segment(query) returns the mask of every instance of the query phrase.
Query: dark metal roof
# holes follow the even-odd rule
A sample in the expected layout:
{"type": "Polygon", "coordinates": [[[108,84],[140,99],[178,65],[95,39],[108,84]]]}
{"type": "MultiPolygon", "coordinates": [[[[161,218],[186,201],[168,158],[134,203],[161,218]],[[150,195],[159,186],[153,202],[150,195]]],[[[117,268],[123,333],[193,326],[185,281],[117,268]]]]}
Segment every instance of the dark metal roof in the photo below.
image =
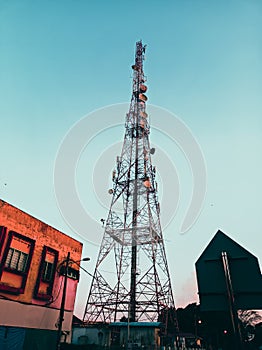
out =
{"type": "Polygon", "coordinates": [[[129,324],[129,327],[151,327],[158,328],[162,327],[162,323],[160,322],[126,322],[113,322],[108,326],[115,327],[128,327],[129,324]]]}

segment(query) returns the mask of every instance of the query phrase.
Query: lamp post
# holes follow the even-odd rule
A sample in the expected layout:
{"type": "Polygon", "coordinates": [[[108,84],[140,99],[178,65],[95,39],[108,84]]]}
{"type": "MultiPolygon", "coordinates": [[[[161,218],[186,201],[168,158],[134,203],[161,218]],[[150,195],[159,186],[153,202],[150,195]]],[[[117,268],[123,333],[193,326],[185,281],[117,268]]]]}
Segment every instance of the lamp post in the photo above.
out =
{"type": "Polygon", "coordinates": [[[67,257],[62,263],[61,262],[60,269],[65,264],[64,274],[64,278],[63,291],[61,302],[59,315],[58,324],[57,338],[56,345],[56,350],[60,350],[60,347],[61,343],[60,343],[62,332],[62,327],[64,319],[65,304],[66,298],[67,281],[68,275],[68,268],[70,263],[78,263],[82,261],[88,261],[91,259],[87,257],[77,261],[70,259],[70,252],[68,252],[67,257]]]}

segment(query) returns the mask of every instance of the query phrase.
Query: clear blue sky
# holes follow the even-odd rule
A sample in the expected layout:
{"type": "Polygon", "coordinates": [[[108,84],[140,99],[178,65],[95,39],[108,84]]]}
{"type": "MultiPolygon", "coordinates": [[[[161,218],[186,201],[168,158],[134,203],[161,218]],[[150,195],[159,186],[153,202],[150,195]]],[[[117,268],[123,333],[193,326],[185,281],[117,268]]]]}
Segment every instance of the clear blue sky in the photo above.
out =
{"type": "MultiPolygon", "coordinates": [[[[140,39],[148,45],[146,54],[145,71],[148,78],[148,95],[150,103],[166,108],[177,115],[186,123],[201,146],[206,161],[208,181],[207,195],[201,215],[191,230],[184,235],[177,234],[190,197],[192,186],[190,172],[181,152],[155,132],[151,133],[151,141],[155,146],[165,150],[176,167],[181,183],[181,194],[180,205],[175,218],[165,231],[167,253],[177,307],[198,299],[194,291],[194,263],[219,228],[262,260],[261,216],[262,180],[261,152],[262,148],[262,65],[262,2],[258,0],[174,0],[133,2],[129,1],[98,1],[70,0],[58,1],[0,0],[0,97],[1,134],[0,143],[0,194],[1,198],[55,227],[84,242],[84,255],[93,258],[85,267],[93,271],[98,248],[83,240],[63,221],[56,203],[53,185],[53,171],[56,153],[63,138],[71,127],[85,115],[98,108],[117,103],[129,102],[131,94],[131,66],[133,62],[135,42],[140,39]]],[[[90,165],[101,152],[99,145],[105,148],[122,139],[123,133],[122,129],[107,134],[102,141],[88,145],[79,166],[79,178],[89,183],[92,176],[90,165]]],[[[92,199],[91,204],[87,197],[91,194],[80,187],[82,201],[96,208],[97,223],[90,228],[96,235],[103,235],[99,221],[101,217],[106,217],[106,210],[92,199]]],[[[83,273],[77,303],[77,314],[81,317],[90,281],[83,273]]],[[[104,175],[107,180],[115,164],[113,159],[104,175]]],[[[162,116],[152,116],[151,123],[157,118],[162,116]]],[[[162,188],[169,187],[168,183],[163,183],[162,188]]]]}

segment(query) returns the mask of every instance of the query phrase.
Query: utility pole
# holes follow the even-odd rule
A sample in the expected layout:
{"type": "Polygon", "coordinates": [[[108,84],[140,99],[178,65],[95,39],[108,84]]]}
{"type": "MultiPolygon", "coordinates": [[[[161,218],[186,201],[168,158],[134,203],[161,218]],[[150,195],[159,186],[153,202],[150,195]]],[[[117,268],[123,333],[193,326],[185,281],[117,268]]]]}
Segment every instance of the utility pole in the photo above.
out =
{"type": "MultiPolygon", "coordinates": [[[[65,304],[66,298],[67,281],[68,273],[68,269],[70,258],[70,252],[68,252],[66,260],[62,263],[65,263],[64,280],[63,288],[63,292],[61,302],[59,316],[58,324],[57,337],[56,349],[59,350],[60,350],[61,343],[62,327],[64,319],[65,304]]],[[[63,265],[62,264],[60,268],[62,268],[63,265]]]]}

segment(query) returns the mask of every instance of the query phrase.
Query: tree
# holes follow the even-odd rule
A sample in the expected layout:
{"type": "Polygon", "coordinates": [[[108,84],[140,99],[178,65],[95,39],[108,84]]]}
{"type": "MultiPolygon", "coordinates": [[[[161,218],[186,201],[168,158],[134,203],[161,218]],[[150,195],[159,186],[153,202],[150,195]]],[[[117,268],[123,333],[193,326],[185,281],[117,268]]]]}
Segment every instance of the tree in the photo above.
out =
{"type": "Polygon", "coordinates": [[[173,336],[176,334],[177,326],[177,317],[175,308],[164,308],[166,309],[162,309],[158,317],[158,322],[161,322],[166,328],[166,333],[167,335],[172,337],[173,336]]]}
{"type": "Polygon", "coordinates": [[[252,342],[254,339],[256,335],[256,325],[260,322],[262,321],[262,317],[257,311],[251,310],[239,310],[238,313],[238,317],[240,321],[241,325],[241,329],[243,341],[246,342],[252,342]]]}
{"type": "Polygon", "coordinates": [[[256,324],[262,321],[262,317],[257,311],[251,310],[238,310],[238,315],[239,319],[243,325],[245,327],[249,325],[254,327],[256,324]]]}
{"type": "Polygon", "coordinates": [[[188,304],[185,308],[178,308],[177,311],[177,315],[179,327],[180,331],[185,332],[187,332],[195,334],[196,324],[197,321],[200,320],[200,312],[199,307],[200,306],[195,303],[190,303],[192,304],[188,304]]]}

